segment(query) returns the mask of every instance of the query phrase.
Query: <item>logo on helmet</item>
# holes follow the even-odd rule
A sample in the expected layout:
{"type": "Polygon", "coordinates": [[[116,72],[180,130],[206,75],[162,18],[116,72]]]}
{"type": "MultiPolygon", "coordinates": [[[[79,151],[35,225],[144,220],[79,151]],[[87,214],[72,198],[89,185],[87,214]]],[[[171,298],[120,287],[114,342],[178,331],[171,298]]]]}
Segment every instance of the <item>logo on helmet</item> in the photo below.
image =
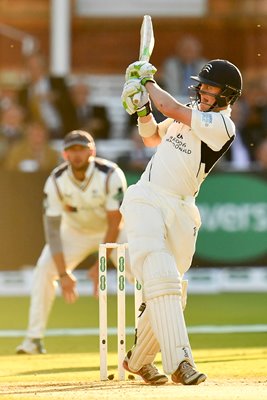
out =
{"type": "Polygon", "coordinates": [[[210,109],[216,110],[216,108],[224,108],[229,105],[233,105],[240,96],[242,91],[242,76],[238,68],[233,64],[226,60],[216,59],[210,61],[204,65],[200,72],[197,76],[191,76],[192,79],[198,82],[198,86],[192,86],[189,88],[195,92],[195,97],[190,96],[191,101],[196,102],[193,104],[199,104],[201,101],[200,94],[200,90],[201,84],[205,84],[211,86],[218,87],[222,90],[215,97],[216,101],[211,107],[210,109]]]}
{"type": "Polygon", "coordinates": [[[207,64],[202,68],[202,72],[206,71],[208,74],[212,69],[212,65],[211,64],[207,64]]]}

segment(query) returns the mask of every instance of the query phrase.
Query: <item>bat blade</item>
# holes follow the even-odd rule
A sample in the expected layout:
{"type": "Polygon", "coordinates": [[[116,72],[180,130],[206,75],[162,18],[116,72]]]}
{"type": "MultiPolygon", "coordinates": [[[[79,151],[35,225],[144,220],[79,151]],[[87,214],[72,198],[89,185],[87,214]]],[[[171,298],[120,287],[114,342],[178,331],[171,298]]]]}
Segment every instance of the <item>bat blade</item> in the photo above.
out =
{"type": "MultiPolygon", "coordinates": [[[[140,44],[139,57],[139,61],[149,61],[153,51],[155,41],[154,38],[153,26],[151,16],[147,15],[143,16],[143,20],[140,31],[140,44]]],[[[133,98],[133,104],[138,105],[140,101],[140,94],[136,94],[133,98]]]]}
{"type": "Polygon", "coordinates": [[[142,61],[149,61],[150,57],[151,57],[154,46],[154,41],[155,43],[154,36],[152,20],[150,15],[146,15],[143,17],[143,21],[141,26],[140,35],[140,43],[139,60],[142,61]]]}

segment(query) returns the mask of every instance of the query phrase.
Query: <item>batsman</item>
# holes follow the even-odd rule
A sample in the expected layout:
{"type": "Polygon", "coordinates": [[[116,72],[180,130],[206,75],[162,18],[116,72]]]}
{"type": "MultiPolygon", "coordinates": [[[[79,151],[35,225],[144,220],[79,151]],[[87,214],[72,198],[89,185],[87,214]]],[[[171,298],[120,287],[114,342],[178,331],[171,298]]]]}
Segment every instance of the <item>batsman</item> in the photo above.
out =
{"type": "Polygon", "coordinates": [[[157,385],[168,382],[168,374],[175,384],[196,385],[205,381],[207,377],[204,373],[198,371],[192,354],[183,312],[183,304],[186,296],[182,289],[182,280],[185,273],[190,267],[195,250],[196,241],[201,222],[200,214],[195,202],[201,185],[214,166],[227,150],[235,138],[235,127],[231,117],[231,107],[241,95],[242,87],[242,77],[238,68],[231,62],[221,59],[213,59],[203,66],[198,75],[190,78],[197,83],[189,87],[190,102],[185,105],[178,102],[157,84],[154,76],[157,70],[150,62],[140,60],[130,64],[126,70],[126,80],[122,94],[122,102],[125,110],[130,114],[138,113],[138,129],[145,146],[157,147],[157,151],[149,162],[139,181],[127,189],[121,208],[128,239],[132,272],[142,285],[145,309],[139,319],[135,343],[124,359],[124,369],[141,376],[146,383],[157,385]],[[167,118],[163,121],[157,124],[151,108],[151,100],[155,107],[167,118]],[[153,362],[160,350],[164,374],[158,371],[153,362]]]}

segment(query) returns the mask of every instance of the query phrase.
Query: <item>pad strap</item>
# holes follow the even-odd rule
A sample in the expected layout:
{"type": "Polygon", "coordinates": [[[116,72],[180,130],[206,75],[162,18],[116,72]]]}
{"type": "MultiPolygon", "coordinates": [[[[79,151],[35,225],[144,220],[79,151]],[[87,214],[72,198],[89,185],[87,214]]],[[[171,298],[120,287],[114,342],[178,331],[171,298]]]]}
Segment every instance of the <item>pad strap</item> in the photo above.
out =
{"type": "Polygon", "coordinates": [[[160,349],[159,344],[152,330],[146,309],[141,316],[138,321],[138,325],[136,335],[136,342],[134,346],[130,351],[129,358],[130,358],[129,362],[129,366],[132,371],[137,371],[143,366],[147,364],[153,363],[156,356],[160,349]]]}

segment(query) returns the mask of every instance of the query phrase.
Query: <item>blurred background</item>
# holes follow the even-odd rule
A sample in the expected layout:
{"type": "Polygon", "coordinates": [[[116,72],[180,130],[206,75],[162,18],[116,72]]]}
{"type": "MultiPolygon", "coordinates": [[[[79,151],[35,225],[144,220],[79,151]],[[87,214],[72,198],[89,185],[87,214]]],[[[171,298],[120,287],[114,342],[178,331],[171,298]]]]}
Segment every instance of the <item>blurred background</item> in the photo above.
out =
{"type": "MultiPolygon", "coordinates": [[[[197,200],[203,220],[196,253],[191,271],[192,288],[198,291],[234,290],[267,291],[267,188],[266,181],[267,159],[267,54],[266,50],[267,32],[267,3],[263,0],[147,0],[140,1],[122,0],[100,0],[0,0],[0,173],[1,185],[0,208],[0,294],[29,293],[31,272],[44,244],[42,221],[42,189],[48,174],[61,160],[61,141],[70,130],[79,128],[91,131],[96,141],[98,155],[117,162],[124,169],[129,185],[137,180],[154,150],[144,149],[136,131],[136,119],[128,117],[121,105],[120,98],[126,66],[137,59],[139,54],[140,25],[144,14],[152,15],[156,43],[151,61],[158,69],[156,80],[177,99],[187,102],[188,75],[197,72],[206,60],[217,58],[228,59],[240,68],[244,79],[243,95],[232,111],[237,128],[237,138],[231,149],[215,168],[212,175],[203,186],[197,200]]],[[[164,117],[157,113],[156,117],[159,121],[164,117]]]]}

